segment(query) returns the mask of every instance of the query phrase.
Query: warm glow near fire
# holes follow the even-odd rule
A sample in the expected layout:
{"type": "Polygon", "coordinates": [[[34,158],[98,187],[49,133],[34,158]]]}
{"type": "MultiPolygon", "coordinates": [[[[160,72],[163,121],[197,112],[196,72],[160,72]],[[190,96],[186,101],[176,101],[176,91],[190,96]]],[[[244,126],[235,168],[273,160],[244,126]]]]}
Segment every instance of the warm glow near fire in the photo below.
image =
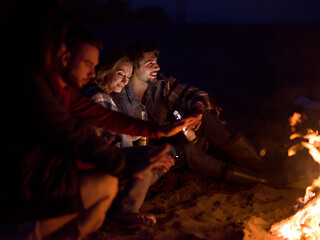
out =
{"type": "MultiPolygon", "coordinates": [[[[320,176],[313,181],[312,185],[306,188],[306,192],[304,197],[297,200],[298,204],[294,207],[298,208],[301,205],[305,206],[301,209],[294,215],[282,221],[271,226],[271,230],[272,234],[283,239],[296,240],[308,239],[309,240],[320,240],[320,195],[316,196],[314,190],[320,187],[320,176]]],[[[297,133],[291,134],[290,139],[302,138],[301,142],[291,147],[288,151],[288,156],[292,156],[296,153],[298,149],[304,148],[308,149],[310,154],[316,162],[320,164],[320,137],[317,132],[313,131],[309,129],[307,134],[303,136],[302,134],[297,133]]],[[[301,123],[301,115],[296,113],[289,119],[289,121],[291,126],[294,131],[294,127],[297,123],[301,123]]]]}

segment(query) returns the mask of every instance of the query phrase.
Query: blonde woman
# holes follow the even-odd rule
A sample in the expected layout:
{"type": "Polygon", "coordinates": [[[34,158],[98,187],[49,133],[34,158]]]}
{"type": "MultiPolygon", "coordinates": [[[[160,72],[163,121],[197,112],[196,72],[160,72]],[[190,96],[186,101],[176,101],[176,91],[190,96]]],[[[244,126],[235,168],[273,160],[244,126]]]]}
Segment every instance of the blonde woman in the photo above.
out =
{"type": "MultiPolygon", "coordinates": [[[[96,78],[85,86],[81,91],[85,95],[106,108],[109,108],[115,111],[119,111],[117,107],[110,95],[113,91],[119,93],[128,83],[129,79],[132,74],[133,66],[126,53],[122,51],[113,51],[108,54],[103,61],[100,66],[98,70],[96,78]]],[[[107,142],[114,145],[118,147],[129,147],[133,145],[131,137],[127,135],[114,133],[100,128],[99,133],[107,142]]]]}
{"type": "MultiPolygon", "coordinates": [[[[85,95],[105,107],[117,111],[118,109],[111,97],[110,94],[114,92],[118,93],[127,85],[132,74],[133,65],[126,53],[122,51],[113,51],[106,55],[106,56],[98,68],[96,79],[88,84],[80,91],[85,95]]],[[[114,206],[114,212],[113,217],[118,220],[133,224],[140,224],[148,226],[154,225],[157,222],[155,216],[148,214],[143,214],[139,213],[139,210],[144,201],[145,197],[150,186],[158,180],[165,173],[162,171],[148,171],[143,177],[143,181],[136,179],[131,179],[124,184],[123,189],[119,194],[114,206]]],[[[109,143],[123,148],[128,155],[138,156],[135,158],[139,160],[139,156],[145,154],[156,147],[149,146],[141,147],[133,147],[131,136],[109,132],[103,129],[99,129],[99,134],[109,143]]],[[[174,150],[171,154],[175,155],[174,150]]]]}

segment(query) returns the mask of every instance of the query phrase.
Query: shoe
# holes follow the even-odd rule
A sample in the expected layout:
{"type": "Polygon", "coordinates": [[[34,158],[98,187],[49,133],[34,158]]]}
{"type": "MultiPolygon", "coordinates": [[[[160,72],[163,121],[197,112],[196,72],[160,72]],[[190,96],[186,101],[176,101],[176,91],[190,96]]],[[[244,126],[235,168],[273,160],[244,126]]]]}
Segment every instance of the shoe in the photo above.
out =
{"type": "Polygon", "coordinates": [[[251,186],[257,184],[259,184],[270,185],[269,181],[259,174],[257,174],[247,169],[244,169],[237,166],[228,164],[226,170],[225,177],[221,180],[224,182],[242,186],[251,186]]]}
{"type": "Polygon", "coordinates": [[[130,213],[122,213],[120,214],[116,214],[114,217],[117,221],[124,222],[128,224],[136,225],[153,226],[155,225],[157,221],[155,216],[151,214],[130,213]]]}

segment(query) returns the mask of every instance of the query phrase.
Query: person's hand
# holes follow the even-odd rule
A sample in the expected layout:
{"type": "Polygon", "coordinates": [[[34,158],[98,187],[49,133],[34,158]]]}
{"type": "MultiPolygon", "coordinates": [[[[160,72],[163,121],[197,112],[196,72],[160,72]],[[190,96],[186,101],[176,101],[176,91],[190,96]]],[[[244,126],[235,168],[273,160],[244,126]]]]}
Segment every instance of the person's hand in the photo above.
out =
{"type": "Polygon", "coordinates": [[[200,123],[199,128],[201,124],[201,122],[202,114],[193,114],[191,115],[178,121],[165,125],[161,126],[158,130],[157,135],[158,133],[158,137],[169,137],[174,135],[178,133],[183,129],[200,121],[200,123]]]}
{"type": "Polygon", "coordinates": [[[194,130],[194,131],[198,131],[202,123],[202,120],[201,119],[197,121],[194,121],[196,122],[191,125],[190,124],[190,128],[194,130]]]}
{"type": "Polygon", "coordinates": [[[143,174],[148,171],[156,171],[167,172],[174,164],[174,159],[172,153],[173,151],[174,153],[173,147],[169,144],[165,144],[161,146],[151,150],[151,151],[146,153],[145,155],[141,156],[143,158],[136,172],[132,177],[137,178],[143,180],[143,174]]]}

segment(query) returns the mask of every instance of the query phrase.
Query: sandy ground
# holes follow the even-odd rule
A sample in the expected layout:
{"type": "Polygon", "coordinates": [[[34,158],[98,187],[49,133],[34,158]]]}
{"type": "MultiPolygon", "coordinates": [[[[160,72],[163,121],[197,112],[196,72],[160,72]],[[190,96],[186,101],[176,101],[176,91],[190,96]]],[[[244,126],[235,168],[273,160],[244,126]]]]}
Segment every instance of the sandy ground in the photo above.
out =
{"type": "Polygon", "coordinates": [[[157,195],[154,199],[146,201],[141,210],[144,212],[152,213],[157,216],[158,222],[155,227],[143,227],[118,225],[110,222],[104,225],[101,230],[91,236],[87,239],[155,239],[159,240],[192,239],[278,239],[271,235],[269,230],[271,225],[294,214],[292,207],[300,193],[295,189],[285,189],[279,190],[261,185],[257,185],[247,189],[212,183],[195,182],[191,181],[183,187],[174,191],[157,195]]]}
{"type": "Polygon", "coordinates": [[[102,228],[96,233],[90,236],[87,240],[99,239],[130,240],[146,239],[163,240],[211,239],[218,240],[241,239],[249,240],[256,239],[280,239],[270,233],[270,226],[294,214],[293,206],[298,198],[304,196],[304,190],[319,173],[318,168],[314,168],[316,165],[306,152],[302,151],[296,156],[292,158],[287,157],[286,152],[290,141],[284,141],[288,134],[287,120],[277,124],[266,124],[263,119],[260,121],[266,127],[262,130],[257,130],[254,138],[256,143],[260,143],[267,151],[264,161],[270,161],[270,168],[266,170],[271,178],[285,179],[288,184],[284,187],[277,188],[259,184],[251,186],[242,186],[230,185],[206,178],[192,178],[184,182],[181,187],[176,187],[173,191],[150,194],[143,205],[141,212],[154,214],[159,222],[153,227],[130,226],[113,222],[108,219],[102,228]]]}

